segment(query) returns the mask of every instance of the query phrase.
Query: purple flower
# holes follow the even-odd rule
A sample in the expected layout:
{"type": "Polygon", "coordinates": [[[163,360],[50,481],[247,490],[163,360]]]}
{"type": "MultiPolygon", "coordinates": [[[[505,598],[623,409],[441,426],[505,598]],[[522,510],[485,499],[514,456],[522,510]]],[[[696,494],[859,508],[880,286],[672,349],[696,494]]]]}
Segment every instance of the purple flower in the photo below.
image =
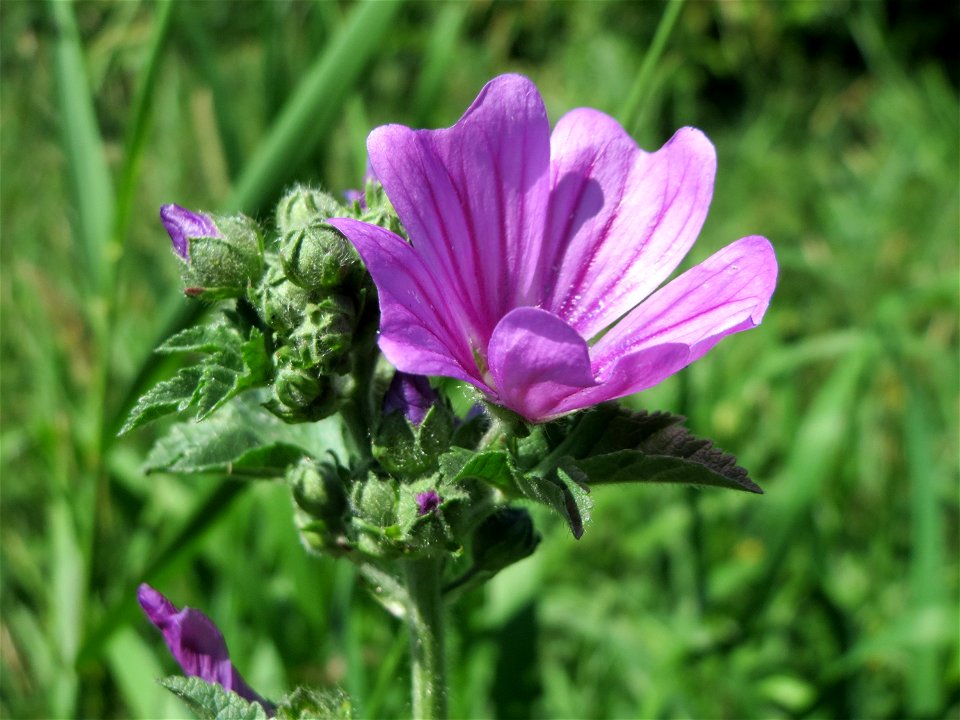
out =
{"type": "Polygon", "coordinates": [[[203,214],[193,212],[175,204],[161,205],[160,214],[163,224],[171,239],[175,252],[185,261],[189,261],[189,239],[200,237],[221,237],[219,230],[210,218],[203,214]]]}
{"type": "Polygon", "coordinates": [[[216,683],[249,701],[260,703],[271,717],[275,712],[274,706],[250,688],[230,661],[225,640],[217,627],[204,613],[186,606],[180,611],[163,595],[145,583],[138,587],[138,600],[150,621],[160,630],[169,649],[187,676],[196,676],[207,682],[216,683]]]}
{"type": "Polygon", "coordinates": [[[453,128],[425,132],[393,124],[375,129],[367,141],[371,165],[408,232],[410,242],[382,228],[345,218],[330,221],[356,245],[378,288],[381,312],[380,348],[397,369],[416,374],[450,376],[473,384],[492,400],[535,422],[651,387],[705,354],[724,336],[757,326],[763,317],[775,285],[777,264],[769,241],[752,235],[728,246],[657,291],[694,244],[711,200],[716,161],[714,147],[698,129],[682,128],[656,153],[642,151],[614,119],[594,109],[575,109],[561,118],[551,133],[542,99],[530,79],[508,74],[491,81],[453,128]]]}
{"type": "Polygon", "coordinates": [[[438,509],[442,501],[441,496],[434,490],[432,489],[425,492],[418,493],[415,498],[418,508],[417,512],[418,516],[423,516],[435,511],[438,509]]]}
{"type": "Polygon", "coordinates": [[[407,420],[415,425],[422,423],[427,413],[438,397],[425,377],[397,371],[394,375],[383,401],[383,411],[385,415],[395,411],[402,411],[407,420]]]}

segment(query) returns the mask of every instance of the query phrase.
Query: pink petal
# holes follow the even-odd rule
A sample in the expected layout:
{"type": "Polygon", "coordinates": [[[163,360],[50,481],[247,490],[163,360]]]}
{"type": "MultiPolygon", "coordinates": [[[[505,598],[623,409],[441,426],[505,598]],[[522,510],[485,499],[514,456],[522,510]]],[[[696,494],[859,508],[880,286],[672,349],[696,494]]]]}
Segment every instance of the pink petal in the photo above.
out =
{"type": "Polygon", "coordinates": [[[501,403],[531,421],[539,421],[557,414],[556,408],[563,399],[579,389],[595,385],[586,342],[567,323],[547,311],[530,307],[522,307],[509,312],[498,324],[491,338],[488,357],[489,368],[501,403]]]}
{"type": "Polygon", "coordinates": [[[775,286],[778,267],[772,247],[764,237],[752,236],[734,242],[671,282],[640,305],[597,342],[591,350],[594,371],[599,381],[617,390],[609,399],[640,391],[659,382],[702,356],[725,336],[757,326],[765,313],[775,286]],[[681,356],[671,351],[657,361],[655,370],[622,387],[613,380],[624,375],[623,368],[638,361],[633,356],[663,347],[685,346],[688,351],[681,356]]]}
{"type": "Polygon", "coordinates": [[[374,225],[350,219],[340,218],[327,221],[342,232],[354,244],[377,285],[381,313],[379,345],[387,359],[399,370],[415,374],[449,376],[477,385],[481,390],[488,391],[479,373],[466,335],[458,324],[463,311],[450,289],[440,287],[438,278],[426,268],[422,259],[404,239],[389,231],[374,225]]]}
{"type": "Polygon", "coordinates": [[[698,129],[682,127],[657,153],[642,152],[616,121],[595,109],[577,109],[560,119],[551,137],[551,200],[547,238],[541,263],[545,285],[553,290],[543,306],[566,320],[586,339],[594,336],[639,303],[668,277],[693,245],[705,219],[712,195],[716,161],[713,145],[698,129]]]}
{"type": "Polygon", "coordinates": [[[542,99],[531,81],[518,75],[503,75],[489,82],[459,121],[450,129],[430,131],[391,125],[376,129],[367,140],[371,166],[383,185],[424,265],[464,310],[463,316],[456,318],[475,347],[484,347],[499,319],[513,307],[530,302],[530,296],[541,291],[531,286],[545,219],[549,161],[549,125],[542,99]]]}
{"type": "Polygon", "coordinates": [[[640,350],[626,355],[607,369],[598,385],[570,395],[557,404],[556,413],[561,414],[622,397],[656,385],[664,379],[664,368],[679,368],[685,366],[689,353],[689,348],[682,344],[664,344],[640,350]]]}

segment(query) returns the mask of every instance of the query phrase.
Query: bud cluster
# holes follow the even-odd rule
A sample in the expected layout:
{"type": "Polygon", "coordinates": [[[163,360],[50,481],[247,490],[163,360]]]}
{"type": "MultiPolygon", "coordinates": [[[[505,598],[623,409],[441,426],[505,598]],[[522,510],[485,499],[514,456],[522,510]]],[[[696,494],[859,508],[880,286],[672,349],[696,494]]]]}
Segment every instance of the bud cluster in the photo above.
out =
{"type": "Polygon", "coordinates": [[[364,567],[389,567],[391,560],[442,556],[462,559],[466,574],[452,586],[465,590],[532,552],[539,540],[526,510],[504,510],[507,494],[483,472],[461,472],[467,459],[476,454],[486,429],[476,422],[460,422],[426,378],[393,371],[386,363],[377,364],[374,346],[378,321],[374,287],[354,247],[327,220],[351,215],[404,235],[396,213],[379,184],[371,179],[362,197],[345,207],[327,193],[305,186],[295,186],[280,200],[274,216],[276,232],[267,248],[257,223],[244,215],[224,216],[192,212],[174,205],[164,206],[160,214],[183,266],[187,294],[207,300],[237,299],[237,309],[231,313],[246,342],[256,337],[263,347],[237,351],[251,368],[266,366],[251,388],[271,382],[270,396],[259,401],[278,418],[290,423],[319,421],[341,410],[363,417],[344,420],[356,452],[348,461],[329,452],[328,458],[305,457],[285,472],[294,499],[296,523],[305,546],[316,552],[349,559],[364,567]]]}
{"type": "Polygon", "coordinates": [[[331,196],[319,190],[297,185],[285,195],[278,205],[275,218],[278,235],[278,253],[269,257],[269,268],[259,290],[259,304],[264,322],[272,329],[276,341],[274,398],[267,406],[278,416],[290,422],[319,420],[335,411],[339,400],[349,388],[349,382],[344,376],[350,373],[355,340],[367,290],[360,258],[347,240],[325,221],[331,217],[347,215],[348,211],[331,196]]]}

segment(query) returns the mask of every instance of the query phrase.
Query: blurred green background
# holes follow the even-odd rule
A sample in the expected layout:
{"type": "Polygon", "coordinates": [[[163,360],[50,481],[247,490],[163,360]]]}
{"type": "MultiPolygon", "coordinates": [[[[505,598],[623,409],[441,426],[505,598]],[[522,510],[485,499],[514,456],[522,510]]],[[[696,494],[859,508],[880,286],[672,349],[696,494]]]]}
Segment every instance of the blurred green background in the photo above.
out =
{"type": "Polygon", "coordinates": [[[378,123],[449,126],[492,75],[525,72],[540,86],[553,121],[573,106],[595,106],[618,117],[645,148],[657,148],[682,124],[700,126],[717,145],[719,166],[712,212],[688,264],[747,234],[768,235],[782,263],[778,290],[762,328],[729,340],[679,376],[634,399],[638,406],[683,412],[693,430],[737,454],[767,495],[650,486],[598,488],[592,523],[579,543],[553,517],[537,515],[546,537],[538,552],[451,611],[451,712],[458,717],[629,718],[960,717],[958,598],[958,111],[957,4],[795,0],[641,3],[25,2],[0,3],[2,215],[2,565],[0,715],[11,718],[181,718],[187,711],[154,680],[177,669],[135,605],[135,587],[146,578],[179,603],[201,608],[218,621],[247,680],[268,697],[303,682],[348,689],[362,718],[407,716],[406,629],[370,599],[349,565],[308,557],[297,544],[287,490],[279,483],[223,486],[217,477],[144,476],[140,464],[162,424],[118,440],[114,435],[138,392],[174,369],[151,349],[197,311],[183,295],[157,208],[166,201],[208,210],[239,209],[265,220],[283,188],[296,180],[320,182],[336,193],[359,184],[365,165],[364,137],[378,123]]]}

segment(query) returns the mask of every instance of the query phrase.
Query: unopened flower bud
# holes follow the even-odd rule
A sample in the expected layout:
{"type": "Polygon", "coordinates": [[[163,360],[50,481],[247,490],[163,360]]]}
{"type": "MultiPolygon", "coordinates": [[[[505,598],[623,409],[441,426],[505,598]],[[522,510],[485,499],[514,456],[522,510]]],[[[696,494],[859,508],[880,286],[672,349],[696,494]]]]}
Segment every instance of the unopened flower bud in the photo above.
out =
{"type": "Polygon", "coordinates": [[[437,394],[430,385],[426,377],[397,371],[394,375],[383,401],[383,411],[385,415],[397,411],[402,412],[407,420],[415,425],[421,425],[428,411],[437,400],[437,394]]]}
{"type": "Polygon", "coordinates": [[[174,251],[185,261],[189,261],[189,242],[190,238],[209,237],[217,238],[222,237],[210,217],[202,213],[194,212],[175,204],[161,205],[160,214],[163,225],[171,239],[174,251]]]}
{"type": "Polygon", "coordinates": [[[449,450],[453,434],[454,417],[447,406],[441,402],[424,377],[397,372],[384,400],[384,417],[374,437],[372,448],[373,455],[386,471],[399,477],[414,478],[436,470],[439,457],[449,450]]]}
{"type": "Polygon", "coordinates": [[[310,227],[331,217],[341,217],[345,209],[334,197],[320,190],[302,185],[297,185],[285,194],[277,206],[276,215],[276,222],[280,235],[284,236],[296,231],[310,227]]]}
{"type": "Polygon", "coordinates": [[[331,527],[341,525],[347,506],[347,499],[342,469],[329,462],[315,462],[309,459],[305,459],[287,471],[286,479],[292,489],[294,498],[298,506],[313,518],[326,521],[331,527]]]}
{"type": "Polygon", "coordinates": [[[350,354],[354,329],[355,313],[352,301],[348,297],[341,295],[329,295],[318,302],[308,304],[304,309],[304,317],[299,327],[293,332],[293,342],[303,357],[303,363],[315,369],[319,375],[343,374],[350,370],[350,354]]]}
{"type": "Polygon", "coordinates": [[[417,505],[417,515],[421,517],[436,511],[442,503],[442,499],[436,490],[431,489],[425,492],[419,493],[414,497],[417,505]]]}
{"type": "Polygon", "coordinates": [[[474,532],[472,546],[472,554],[475,572],[483,572],[492,575],[506,567],[527,557],[533,553],[541,539],[539,533],[535,530],[531,516],[525,509],[507,507],[497,511],[485,519],[474,532]]]}
{"type": "Polygon", "coordinates": [[[274,384],[275,400],[267,403],[265,407],[282,419],[290,423],[321,420],[336,411],[338,397],[335,389],[329,379],[318,375],[311,370],[297,367],[285,362],[278,367],[274,384]]]}
{"type": "Polygon", "coordinates": [[[287,279],[279,262],[268,262],[267,271],[258,291],[260,309],[264,322],[282,336],[287,336],[302,323],[304,309],[309,301],[309,292],[287,279]]]}
{"type": "Polygon", "coordinates": [[[166,205],[161,208],[161,218],[177,253],[186,263],[183,276],[189,295],[213,299],[242,297],[251,285],[258,281],[263,271],[263,241],[259,228],[253,220],[243,215],[219,216],[196,213],[175,205],[166,205]]]}
{"type": "Polygon", "coordinates": [[[360,259],[353,247],[339,231],[323,222],[318,221],[312,225],[294,230],[281,236],[280,257],[287,277],[294,283],[311,290],[334,290],[347,284],[360,266],[360,259]]]}

